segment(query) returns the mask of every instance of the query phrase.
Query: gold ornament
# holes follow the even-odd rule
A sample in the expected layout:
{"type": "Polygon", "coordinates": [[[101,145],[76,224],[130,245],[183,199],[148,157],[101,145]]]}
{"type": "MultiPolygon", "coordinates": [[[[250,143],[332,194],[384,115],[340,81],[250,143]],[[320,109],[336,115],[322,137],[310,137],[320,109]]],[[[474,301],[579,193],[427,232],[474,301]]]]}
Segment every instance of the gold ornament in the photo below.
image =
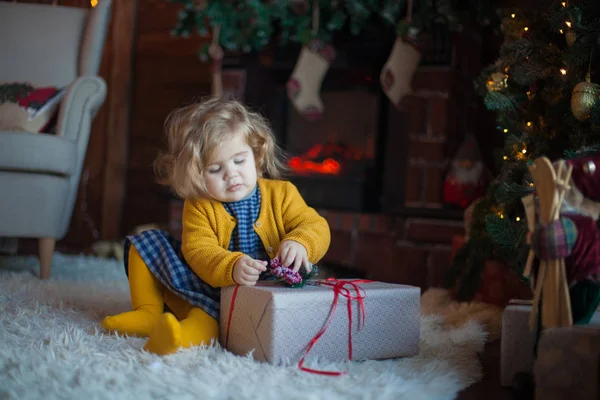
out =
{"type": "Polygon", "coordinates": [[[495,72],[490,75],[490,78],[486,81],[486,86],[489,91],[501,91],[507,87],[507,83],[508,75],[502,72],[495,72]]]}
{"type": "Polygon", "coordinates": [[[571,47],[575,42],[577,38],[576,34],[573,30],[569,29],[566,33],[565,36],[566,42],[569,47],[571,47]]]}
{"type": "Polygon", "coordinates": [[[589,118],[594,104],[600,97],[600,85],[589,82],[591,81],[589,72],[586,77],[586,81],[578,83],[573,90],[571,101],[571,106],[572,112],[576,119],[583,121],[589,118]]]}

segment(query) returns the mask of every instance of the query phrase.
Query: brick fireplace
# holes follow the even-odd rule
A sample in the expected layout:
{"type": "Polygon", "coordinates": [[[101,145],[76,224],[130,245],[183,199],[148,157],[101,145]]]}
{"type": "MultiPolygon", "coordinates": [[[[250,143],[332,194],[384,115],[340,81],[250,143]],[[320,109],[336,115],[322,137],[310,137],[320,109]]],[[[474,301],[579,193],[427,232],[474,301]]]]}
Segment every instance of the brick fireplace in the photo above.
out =
{"type": "Polygon", "coordinates": [[[444,206],[442,191],[445,174],[451,157],[463,133],[457,127],[462,119],[461,111],[462,95],[457,89],[457,81],[462,78],[452,66],[437,66],[425,65],[418,69],[413,81],[414,92],[403,101],[399,109],[387,103],[385,139],[382,148],[380,192],[373,194],[380,197],[375,209],[364,209],[359,212],[322,207],[318,209],[328,220],[333,234],[331,248],[325,258],[326,262],[352,269],[366,278],[414,285],[424,288],[441,285],[450,262],[452,236],[464,234],[462,211],[444,206]]]}
{"type": "Polygon", "coordinates": [[[307,120],[294,109],[285,98],[280,100],[287,106],[281,108],[286,114],[284,128],[281,133],[283,143],[289,155],[288,164],[290,171],[290,179],[299,189],[306,201],[316,207],[328,208],[360,212],[365,210],[378,208],[376,200],[370,193],[376,193],[379,185],[378,178],[381,172],[378,160],[382,152],[378,145],[380,135],[386,136],[385,128],[379,125],[381,108],[385,103],[378,92],[368,87],[348,90],[324,90],[321,95],[325,110],[323,116],[315,121],[307,120]]]}
{"type": "MultiPolygon", "coordinates": [[[[452,236],[464,234],[462,210],[444,206],[442,195],[443,182],[449,162],[466,131],[476,131],[479,103],[472,93],[472,81],[481,68],[480,37],[466,28],[461,34],[450,35],[446,58],[426,54],[413,79],[413,93],[405,98],[399,107],[392,105],[382,93],[379,83],[379,73],[391,47],[391,41],[371,41],[367,38],[338,49],[339,57],[329,70],[322,86],[322,98],[325,105],[325,114],[320,122],[307,122],[298,115],[286,98],[285,83],[294,66],[297,48],[292,57],[275,53],[252,60],[231,58],[225,63],[226,67],[243,68],[246,72],[244,100],[269,118],[281,144],[291,156],[304,156],[330,145],[357,156],[337,160],[346,171],[339,174],[317,174],[302,170],[293,170],[290,179],[298,186],[308,203],[316,208],[329,222],[332,233],[332,243],[323,263],[348,269],[358,276],[379,280],[416,285],[424,288],[441,285],[450,263],[452,236]]],[[[180,204],[176,200],[171,207],[171,230],[177,232],[180,227],[180,204]]]]}

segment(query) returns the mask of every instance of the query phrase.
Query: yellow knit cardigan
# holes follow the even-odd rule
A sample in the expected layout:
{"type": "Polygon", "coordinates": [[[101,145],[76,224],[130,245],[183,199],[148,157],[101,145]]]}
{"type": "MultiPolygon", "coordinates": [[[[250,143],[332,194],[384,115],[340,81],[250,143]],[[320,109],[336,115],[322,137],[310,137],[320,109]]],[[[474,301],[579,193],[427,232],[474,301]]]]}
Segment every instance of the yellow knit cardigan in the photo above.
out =
{"type": "MultiPolygon", "coordinates": [[[[268,255],[272,258],[277,254],[280,243],[285,240],[293,240],[302,244],[306,249],[310,263],[317,263],[324,255],[329,248],[331,236],[327,221],[312,208],[307,205],[295,186],[288,181],[261,179],[257,181],[262,195],[259,215],[253,227],[260,238],[268,255]]],[[[228,213],[221,202],[207,199],[185,200],[182,218],[182,250],[184,258],[198,276],[213,287],[219,287],[235,285],[232,274],[234,264],[244,253],[227,251],[237,220],[228,213]]]]}

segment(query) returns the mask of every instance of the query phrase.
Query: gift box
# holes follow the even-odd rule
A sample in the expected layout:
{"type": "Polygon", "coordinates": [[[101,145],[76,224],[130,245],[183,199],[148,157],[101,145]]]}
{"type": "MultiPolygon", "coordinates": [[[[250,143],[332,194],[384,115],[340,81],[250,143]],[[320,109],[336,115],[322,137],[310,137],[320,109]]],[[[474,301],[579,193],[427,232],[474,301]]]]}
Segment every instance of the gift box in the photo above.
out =
{"type": "MultiPolygon", "coordinates": [[[[531,331],[529,327],[529,317],[531,309],[531,301],[523,300],[512,300],[504,310],[502,322],[501,347],[501,366],[500,375],[501,385],[508,387],[512,386],[514,377],[518,372],[532,373],[536,360],[534,356],[535,332],[531,331]]],[[[551,330],[545,330],[542,334],[540,341],[538,352],[538,359],[543,359],[548,353],[552,358],[554,353],[548,346],[544,346],[544,337],[549,334],[551,330]]],[[[600,331],[600,312],[596,311],[589,324],[560,329],[566,330],[571,329],[576,332],[579,328],[595,327],[600,331]]]]}
{"type": "Polygon", "coordinates": [[[310,344],[314,342],[306,359],[317,358],[332,361],[378,359],[392,358],[417,355],[419,351],[420,327],[420,288],[411,286],[370,281],[334,280],[335,283],[310,282],[302,288],[290,288],[275,284],[261,283],[255,286],[236,286],[222,289],[220,319],[221,332],[220,339],[221,345],[236,354],[245,355],[252,351],[255,359],[264,362],[286,365],[299,362],[308,352],[310,344]]]}
{"type": "MultiPolygon", "coordinates": [[[[600,398],[600,325],[594,324],[590,325],[577,325],[570,327],[552,328],[544,331],[539,343],[539,350],[537,359],[534,365],[534,371],[536,390],[536,399],[553,400],[596,400],[600,398]]],[[[600,313],[596,312],[595,320],[599,320],[600,313]]]]}
{"type": "Polygon", "coordinates": [[[535,333],[530,330],[529,325],[529,318],[532,302],[524,300],[511,300],[509,304],[504,310],[502,318],[500,377],[501,385],[507,387],[512,386],[514,377],[517,373],[522,372],[531,373],[535,359],[534,356],[535,333]]]}

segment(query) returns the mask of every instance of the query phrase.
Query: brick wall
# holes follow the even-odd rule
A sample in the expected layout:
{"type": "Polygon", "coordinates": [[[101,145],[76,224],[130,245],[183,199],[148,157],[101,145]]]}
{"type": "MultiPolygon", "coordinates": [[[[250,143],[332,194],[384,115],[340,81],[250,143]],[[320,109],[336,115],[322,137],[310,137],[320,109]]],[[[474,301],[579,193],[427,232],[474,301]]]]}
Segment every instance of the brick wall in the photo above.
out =
{"type": "Polygon", "coordinates": [[[450,162],[466,132],[477,133],[480,115],[483,108],[481,100],[474,92],[473,81],[479,74],[482,66],[481,37],[477,31],[466,29],[453,36],[453,56],[450,66],[422,66],[416,72],[412,83],[413,93],[401,101],[400,109],[407,114],[408,156],[406,171],[404,197],[404,205],[408,207],[439,208],[443,207],[443,181],[450,162]]]}
{"type": "Polygon", "coordinates": [[[441,285],[450,263],[452,235],[464,234],[463,221],[450,221],[442,219],[402,218],[384,214],[365,214],[324,210],[318,210],[328,220],[332,233],[332,243],[329,251],[325,257],[324,262],[355,269],[366,278],[397,283],[410,284],[424,288],[441,285]]]}
{"type": "Polygon", "coordinates": [[[464,94],[456,90],[454,83],[466,79],[454,71],[451,67],[423,67],[417,71],[413,85],[414,91],[401,102],[401,110],[407,114],[407,128],[408,158],[406,168],[406,179],[404,195],[404,204],[408,207],[441,208],[443,204],[443,181],[450,162],[465,132],[467,122],[462,119],[467,118],[464,107],[467,106],[464,94]]]}

